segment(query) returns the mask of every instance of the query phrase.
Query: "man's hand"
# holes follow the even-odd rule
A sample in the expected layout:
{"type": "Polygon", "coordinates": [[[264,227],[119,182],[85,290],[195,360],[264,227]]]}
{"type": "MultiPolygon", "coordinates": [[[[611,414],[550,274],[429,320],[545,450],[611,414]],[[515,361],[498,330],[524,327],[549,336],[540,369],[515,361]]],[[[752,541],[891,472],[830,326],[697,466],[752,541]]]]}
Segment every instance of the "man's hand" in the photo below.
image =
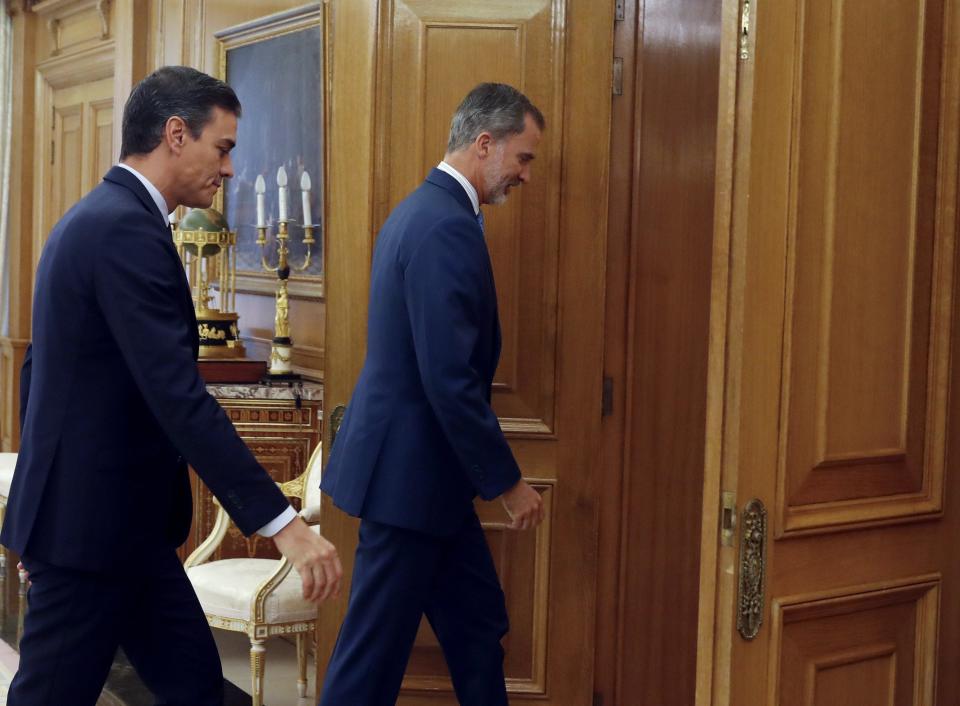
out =
{"type": "Polygon", "coordinates": [[[543,520],[544,513],[542,497],[522,479],[515,486],[503,493],[501,497],[504,507],[511,519],[510,529],[523,530],[535,527],[543,520]]]}
{"type": "Polygon", "coordinates": [[[299,516],[272,537],[278,549],[289,560],[300,575],[302,582],[302,595],[308,601],[320,603],[332,596],[339,597],[342,574],[342,566],[334,546],[323,537],[313,532],[299,516]]]}

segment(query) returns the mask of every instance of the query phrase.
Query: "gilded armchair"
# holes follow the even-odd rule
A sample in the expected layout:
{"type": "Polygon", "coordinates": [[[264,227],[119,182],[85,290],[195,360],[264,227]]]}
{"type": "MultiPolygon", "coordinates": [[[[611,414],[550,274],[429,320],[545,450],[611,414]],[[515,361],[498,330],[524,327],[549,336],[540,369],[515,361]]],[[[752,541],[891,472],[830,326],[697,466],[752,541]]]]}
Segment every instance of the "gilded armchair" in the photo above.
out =
{"type": "MultiPolygon", "coordinates": [[[[302,599],[300,578],[287,559],[232,558],[210,561],[228,532],[230,520],[226,512],[218,504],[218,513],[211,533],[186,560],[185,568],[197,594],[209,625],[213,627],[248,634],[251,645],[252,706],[262,706],[267,637],[278,635],[291,635],[296,637],[299,673],[298,694],[305,697],[307,684],[307,644],[316,627],[317,605],[302,599]]],[[[301,499],[301,515],[315,532],[319,532],[321,446],[317,445],[300,477],[279,485],[286,496],[301,499]]]]}

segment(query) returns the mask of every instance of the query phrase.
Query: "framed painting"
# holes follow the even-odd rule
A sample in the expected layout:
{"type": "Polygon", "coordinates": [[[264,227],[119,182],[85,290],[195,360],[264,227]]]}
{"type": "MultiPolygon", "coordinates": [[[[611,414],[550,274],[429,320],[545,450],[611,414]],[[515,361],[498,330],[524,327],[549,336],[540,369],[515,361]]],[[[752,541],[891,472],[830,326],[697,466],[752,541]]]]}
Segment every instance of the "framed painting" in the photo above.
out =
{"type": "Polygon", "coordinates": [[[268,237],[267,260],[275,264],[278,200],[277,171],[283,165],[288,178],[289,260],[291,267],[289,294],[293,298],[318,299],[323,298],[323,257],[325,202],[326,60],[325,3],[314,3],[217,32],[220,76],[236,91],[242,107],[237,145],[231,153],[235,177],[225,180],[218,206],[237,235],[237,292],[274,294],[277,275],[263,270],[261,246],[257,245],[255,181],[259,175],[266,181],[265,208],[268,237]],[[311,184],[308,196],[316,241],[306,268],[302,206],[301,175],[307,171],[311,184]]]}

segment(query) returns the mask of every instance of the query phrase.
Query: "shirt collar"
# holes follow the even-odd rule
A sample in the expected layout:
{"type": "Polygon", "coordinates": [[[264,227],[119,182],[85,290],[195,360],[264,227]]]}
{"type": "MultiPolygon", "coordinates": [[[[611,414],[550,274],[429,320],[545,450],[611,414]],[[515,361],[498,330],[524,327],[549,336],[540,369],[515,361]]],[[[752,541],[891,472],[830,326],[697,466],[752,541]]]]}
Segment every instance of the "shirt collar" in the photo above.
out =
{"type": "Polygon", "coordinates": [[[457,180],[465,190],[472,204],[475,214],[479,213],[479,197],[476,189],[466,177],[453,167],[444,161],[441,161],[437,168],[445,172],[457,180]]]}
{"type": "Polygon", "coordinates": [[[142,174],[130,166],[124,163],[119,163],[117,166],[125,169],[133,174],[145,187],[157,206],[165,221],[169,224],[169,212],[165,200],[159,190],[142,174]]]}

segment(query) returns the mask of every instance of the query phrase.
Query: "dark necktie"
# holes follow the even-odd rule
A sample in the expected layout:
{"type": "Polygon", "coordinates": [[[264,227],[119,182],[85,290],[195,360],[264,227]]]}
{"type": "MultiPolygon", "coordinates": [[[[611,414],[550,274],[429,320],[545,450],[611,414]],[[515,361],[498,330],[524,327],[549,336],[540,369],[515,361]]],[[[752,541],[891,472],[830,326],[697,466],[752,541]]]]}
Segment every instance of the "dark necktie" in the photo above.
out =
{"type": "Polygon", "coordinates": [[[484,217],[481,209],[477,211],[476,219],[482,231],[485,235],[485,230],[484,217]]]}

